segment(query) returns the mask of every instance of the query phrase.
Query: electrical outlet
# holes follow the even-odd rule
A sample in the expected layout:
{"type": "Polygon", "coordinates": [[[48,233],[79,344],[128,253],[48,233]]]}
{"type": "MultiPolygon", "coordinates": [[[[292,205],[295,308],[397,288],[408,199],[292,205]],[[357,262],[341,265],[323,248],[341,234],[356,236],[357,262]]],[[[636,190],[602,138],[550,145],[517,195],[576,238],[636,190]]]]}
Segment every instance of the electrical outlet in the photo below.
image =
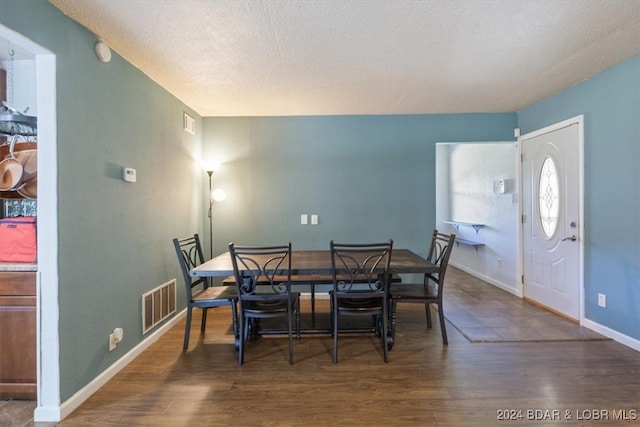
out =
{"type": "Polygon", "coordinates": [[[113,351],[116,348],[117,344],[121,342],[123,338],[123,329],[121,328],[115,328],[113,332],[109,335],[109,351],[113,351]]]}
{"type": "Polygon", "coordinates": [[[503,264],[502,265],[502,260],[503,259],[499,258],[497,260],[497,265],[499,269],[501,269],[503,264]]]}
{"type": "Polygon", "coordinates": [[[116,347],[117,345],[117,341],[114,333],[111,333],[109,336],[109,351],[113,351],[116,347]]]}
{"type": "Polygon", "coordinates": [[[598,305],[601,307],[605,308],[606,306],[606,295],[601,293],[598,293],[598,305]]]}

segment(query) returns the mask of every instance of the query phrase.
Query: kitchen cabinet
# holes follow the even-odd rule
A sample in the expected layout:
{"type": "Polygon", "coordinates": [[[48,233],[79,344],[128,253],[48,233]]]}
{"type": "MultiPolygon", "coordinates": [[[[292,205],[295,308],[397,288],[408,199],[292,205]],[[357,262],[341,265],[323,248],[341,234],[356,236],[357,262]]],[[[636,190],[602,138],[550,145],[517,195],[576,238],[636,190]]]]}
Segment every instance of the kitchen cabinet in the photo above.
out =
{"type": "Polygon", "coordinates": [[[36,361],[36,271],[0,271],[0,399],[35,399],[37,388],[36,361]]]}

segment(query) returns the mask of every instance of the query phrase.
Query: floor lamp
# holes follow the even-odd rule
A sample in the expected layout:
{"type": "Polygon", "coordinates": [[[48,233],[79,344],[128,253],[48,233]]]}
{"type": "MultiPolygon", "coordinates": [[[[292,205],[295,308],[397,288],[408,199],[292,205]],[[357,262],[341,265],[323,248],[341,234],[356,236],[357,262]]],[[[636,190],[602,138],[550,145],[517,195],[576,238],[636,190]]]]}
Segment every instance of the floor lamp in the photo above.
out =
{"type": "Polygon", "coordinates": [[[213,205],[212,184],[212,180],[213,170],[207,170],[206,173],[208,174],[209,182],[209,189],[208,193],[209,197],[209,206],[208,210],[209,226],[209,234],[210,256],[209,260],[213,258],[213,242],[212,238],[213,234],[212,229],[212,211],[213,205]]]}
{"type": "Polygon", "coordinates": [[[226,198],[226,194],[223,190],[219,189],[212,190],[212,176],[215,170],[206,170],[209,180],[209,193],[208,191],[209,199],[208,217],[209,219],[209,237],[210,255],[210,259],[214,258],[213,257],[213,231],[212,212],[214,203],[222,201],[226,198]]]}

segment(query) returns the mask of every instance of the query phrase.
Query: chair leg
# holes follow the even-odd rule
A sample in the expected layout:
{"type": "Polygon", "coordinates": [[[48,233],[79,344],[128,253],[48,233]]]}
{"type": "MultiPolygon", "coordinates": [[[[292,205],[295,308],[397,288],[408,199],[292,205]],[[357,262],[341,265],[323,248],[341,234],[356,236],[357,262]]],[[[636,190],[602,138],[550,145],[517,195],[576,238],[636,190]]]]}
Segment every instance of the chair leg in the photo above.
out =
{"type": "Polygon", "coordinates": [[[396,315],[397,306],[397,302],[394,298],[391,301],[391,313],[390,317],[391,317],[390,333],[392,341],[393,342],[395,342],[395,332],[397,320],[396,315]]]}
{"type": "Polygon", "coordinates": [[[440,323],[441,327],[441,331],[443,342],[444,345],[448,345],[448,340],[446,330],[445,320],[444,315],[443,308],[442,304],[438,304],[438,310],[440,323]]]}
{"type": "Polygon", "coordinates": [[[310,286],[311,298],[311,307],[312,321],[315,326],[315,284],[311,284],[310,286]]]}
{"type": "Polygon", "coordinates": [[[430,303],[428,302],[426,303],[425,304],[425,310],[427,325],[428,328],[432,328],[432,321],[430,309],[430,303]]]}
{"type": "Polygon", "coordinates": [[[382,328],[380,333],[383,347],[384,362],[388,364],[388,348],[389,350],[388,342],[387,329],[388,315],[387,311],[386,300],[383,304],[383,313],[381,317],[382,328]]]}
{"type": "Polygon", "coordinates": [[[387,301],[383,301],[382,306],[382,314],[380,317],[380,338],[382,341],[382,353],[384,356],[384,363],[389,363],[389,333],[388,329],[389,325],[389,305],[387,301]]]}
{"type": "MultiPolygon", "coordinates": [[[[288,334],[289,356],[289,364],[292,365],[293,363],[293,343],[292,332],[293,334],[292,327],[292,314],[289,310],[287,322],[288,326],[288,334]]],[[[290,307],[290,302],[289,305],[290,307]]]]}
{"type": "Polygon", "coordinates": [[[238,365],[242,365],[244,361],[244,348],[246,344],[248,335],[248,319],[245,315],[241,315],[239,333],[238,359],[238,365]]]}
{"type": "Polygon", "coordinates": [[[239,330],[238,319],[237,306],[235,302],[231,300],[232,319],[234,335],[234,338],[238,339],[240,335],[239,330]]]}
{"type": "Polygon", "coordinates": [[[201,327],[201,332],[204,332],[206,327],[206,323],[207,317],[208,308],[202,308],[202,312],[201,327]]]}
{"type": "Polygon", "coordinates": [[[336,364],[337,362],[338,340],[338,315],[337,310],[332,310],[332,314],[333,326],[332,330],[333,336],[333,363],[336,364]]]}
{"type": "Polygon", "coordinates": [[[296,328],[297,340],[300,341],[301,339],[301,320],[300,307],[299,302],[296,308],[296,310],[295,317],[296,315],[296,328]]]}
{"type": "Polygon", "coordinates": [[[335,313],[334,314],[333,299],[334,298],[330,297],[330,316],[331,328],[332,336],[334,336],[333,331],[333,321],[335,313]]]}
{"type": "Polygon", "coordinates": [[[189,342],[190,332],[192,313],[192,309],[189,305],[189,307],[187,307],[187,311],[185,329],[184,339],[183,346],[183,350],[187,350],[188,348],[189,342]]]}

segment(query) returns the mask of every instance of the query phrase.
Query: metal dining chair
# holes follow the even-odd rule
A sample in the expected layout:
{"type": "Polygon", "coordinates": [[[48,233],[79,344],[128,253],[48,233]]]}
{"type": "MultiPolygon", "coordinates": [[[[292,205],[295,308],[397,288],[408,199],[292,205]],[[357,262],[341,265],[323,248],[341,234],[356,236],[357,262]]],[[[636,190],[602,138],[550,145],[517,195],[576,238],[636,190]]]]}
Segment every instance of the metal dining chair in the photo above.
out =
{"type": "Polygon", "coordinates": [[[293,365],[293,321],[295,316],[297,340],[300,340],[300,293],[291,291],[291,242],[286,245],[274,246],[238,246],[233,243],[228,244],[233,266],[240,309],[238,365],[243,365],[244,359],[245,347],[249,339],[258,335],[259,323],[261,319],[276,318],[280,317],[286,319],[289,344],[289,363],[293,365]]]}
{"type": "Polygon", "coordinates": [[[448,345],[444,313],[443,300],[445,277],[450,256],[456,236],[454,233],[449,235],[433,230],[431,243],[427,259],[437,266],[437,272],[426,272],[421,283],[395,283],[390,286],[391,310],[391,332],[392,342],[395,342],[396,312],[398,303],[411,303],[424,304],[427,324],[428,329],[432,327],[432,322],[430,308],[431,303],[436,305],[440,322],[443,344],[448,345]]]}
{"type": "Polygon", "coordinates": [[[330,292],[333,345],[333,363],[337,363],[338,355],[338,339],[340,332],[347,330],[339,327],[341,317],[369,317],[374,319],[373,332],[380,337],[383,353],[384,361],[388,363],[388,341],[387,337],[388,305],[388,289],[390,278],[389,270],[393,244],[392,239],[385,243],[358,244],[330,242],[333,284],[333,288],[330,292]]]}
{"type": "Polygon", "coordinates": [[[183,346],[183,350],[188,349],[190,335],[192,312],[194,308],[202,308],[201,333],[205,332],[208,308],[231,306],[234,337],[238,338],[237,299],[236,291],[233,287],[217,286],[209,286],[208,277],[193,278],[189,275],[190,270],[200,265],[205,261],[198,234],[194,235],[186,238],[174,238],[173,242],[184,280],[187,305],[187,313],[183,346]]]}

